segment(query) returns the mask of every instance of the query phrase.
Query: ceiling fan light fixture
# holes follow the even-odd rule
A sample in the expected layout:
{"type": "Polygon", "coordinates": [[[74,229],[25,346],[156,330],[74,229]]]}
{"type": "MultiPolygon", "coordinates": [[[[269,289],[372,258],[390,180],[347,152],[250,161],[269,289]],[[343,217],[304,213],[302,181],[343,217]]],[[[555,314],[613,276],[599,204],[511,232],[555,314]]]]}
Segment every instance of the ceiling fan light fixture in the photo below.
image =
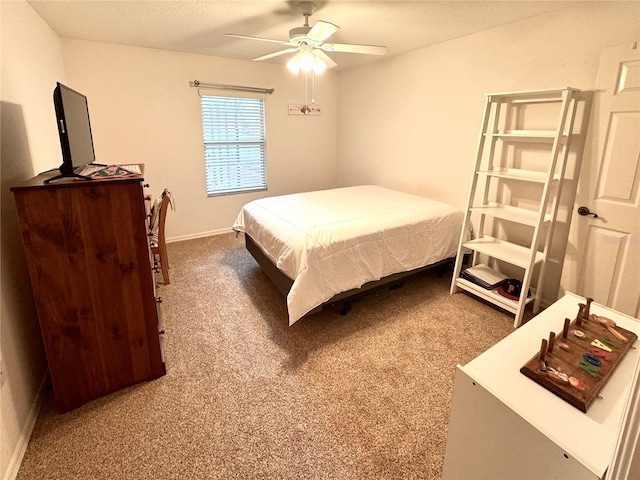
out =
{"type": "Polygon", "coordinates": [[[299,73],[300,69],[300,63],[298,57],[299,57],[299,53],[295,55],[287,62],[286,66],[292,73],[297,75],[299,73]]]}
{"type": "Polygon", "coordinates": [[[324,61],[317,56],[314,55],[314,59],[313,70],[315,74],[320,74],[326,70],[327,66],[324,61]]]}
{"type": "Polygon", "coordinates": [[[314,64],[314,57],[313,53],[309,52],[301,52],[299,60],[298,60],[300,65],[300,69],[305,72],[309,72],[313,70],[314,64]]]}
{"type": "Polygon", "coordinates": [[[307,72],[313,71],[315,74],[319,74],[325,71],[327,67],[326,63],[311,51],[309,50],[299,52],[295,55],[287,62],[286,66],[293,74],[298,74],[300,70],[307,72]]]}

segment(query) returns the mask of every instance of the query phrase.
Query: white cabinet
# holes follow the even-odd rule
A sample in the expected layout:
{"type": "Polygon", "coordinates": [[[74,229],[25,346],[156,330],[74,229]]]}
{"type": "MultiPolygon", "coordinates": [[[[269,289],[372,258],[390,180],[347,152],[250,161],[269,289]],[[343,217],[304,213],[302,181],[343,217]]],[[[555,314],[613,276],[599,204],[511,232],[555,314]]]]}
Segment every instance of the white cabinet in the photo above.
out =
{"type": "MultiPolygon", "coordinates": [[[[637,346],[629,350],[586,414],[571,405],[520,373],[520,369],[539,351],[541,339],[549,337],[549,332],[561,332],[565,318],[575,318],[579,304],[586,300],[568,292],[565,296],[513,333],[466,365],[457,367],[449,426],[443,476],[444,480],[517,479],[545,480],[556,479],[602,479],[609,465],[618,435],[632,378],[639,354],[637,346]]],[[[640,334],[640,321],[592,302],[590,312],[613,319],[618,325],[636,334],[640,334]]]]}

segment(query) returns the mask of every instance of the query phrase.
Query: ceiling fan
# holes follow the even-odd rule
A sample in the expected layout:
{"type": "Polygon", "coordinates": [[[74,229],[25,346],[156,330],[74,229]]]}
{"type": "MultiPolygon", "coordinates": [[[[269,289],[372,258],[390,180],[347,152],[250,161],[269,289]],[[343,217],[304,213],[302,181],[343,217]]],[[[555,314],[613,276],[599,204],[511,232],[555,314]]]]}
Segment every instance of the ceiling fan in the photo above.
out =
{"type": "Polygon", "coordinates": [[[289,47],[285,49],[259,57],[253,59],[253,61],[260,61],[291,53],[297,52],[287,64],[288,68],[296,74],[301,69],[308,72],[320,73],[327,68],[331,68],[337,65],[325,52],[351,53],[377,55],[384,55],[387,51],[387,46],[335,43],[325,43],[327,39],[339,30],[338,26],[332,23],[319,20],[310,28],[309,19],[316,7],[315,2],[303,1],[298,4],[299,10],[306,20],[303,26],[289,30],[289,39],[285,41],[228,33],[224,36],[275,43],[289,47]]]}

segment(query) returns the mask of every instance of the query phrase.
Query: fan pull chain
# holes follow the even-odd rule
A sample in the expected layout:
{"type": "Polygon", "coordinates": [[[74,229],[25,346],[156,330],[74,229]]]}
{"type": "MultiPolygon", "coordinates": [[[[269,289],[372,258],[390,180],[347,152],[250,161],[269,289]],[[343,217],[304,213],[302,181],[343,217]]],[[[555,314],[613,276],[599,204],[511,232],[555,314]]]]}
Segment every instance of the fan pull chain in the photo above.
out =
{"type": "MultiPolygon", "coordinates": [[[[309,91],[309,72],[305,70],[305,104],[299,110],[305,115],[310,114],[311,108],[308,103],[309,91]]],[[[312,86],[311,97],[312,95],[311,101],[312,105],[315,104],[315,72],[311,70],[312,78],[312,86]]]]}
{"type": "Polygon", "coordinates": [[[304,115],[308,115],[310,111],[310,107],[308,105],[308,73],[309,72],[305,71],[305,103],[300,110],[304,115]]]}

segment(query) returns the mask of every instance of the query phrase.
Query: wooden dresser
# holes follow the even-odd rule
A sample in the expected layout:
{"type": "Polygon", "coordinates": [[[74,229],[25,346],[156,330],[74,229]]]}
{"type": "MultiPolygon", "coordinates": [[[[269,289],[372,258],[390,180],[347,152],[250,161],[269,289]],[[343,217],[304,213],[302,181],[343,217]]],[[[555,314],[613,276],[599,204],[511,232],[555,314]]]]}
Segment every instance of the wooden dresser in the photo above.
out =
{"type": "Polygon", "coordinates": [[[54,176],[57,172],[43,174],[12,188],[16,203],[25,252],[58,412],[66,412],[98,397],[142,381],[154,379],[164,375],[165,369],[161,340],[161,320],[149,247],[148,220],[145,209],[142,177],[88,181],[67,179],[45,184],[45,180],[54,176]]]}

